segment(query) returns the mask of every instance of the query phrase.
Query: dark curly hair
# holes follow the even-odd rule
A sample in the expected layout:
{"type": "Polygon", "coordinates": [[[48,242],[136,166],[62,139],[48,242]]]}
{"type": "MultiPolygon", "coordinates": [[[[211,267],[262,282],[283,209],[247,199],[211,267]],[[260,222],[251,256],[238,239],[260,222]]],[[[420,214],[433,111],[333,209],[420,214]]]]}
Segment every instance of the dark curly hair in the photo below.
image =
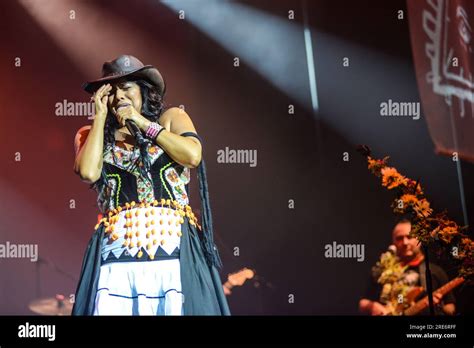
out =
{"type": "MultiPolygon", "coordinates": [[[[140,80],[130,80],[137,84],[140,88],[142,99],[142,104],[141,115],[153,122],[158,122],[158,120],[165,108],[164,98],[159,92],[158,88],[148,82],[148,81],[142,79],[140,80]]],[[[106,147],[115,143],[115,131],[121,127],[116,118],[109,109],[104,128],[104,143],[103,148],[106,149],[106,147]]],[[[142,143],[136,142],[140,150],[140,156],[139,160],[144,164],[139,169],[142,174],[145,178],[149,178],[147,174],[150,169],[150,160],[147,153],[148,147],[152,142],[146,138],[142,143]]],[[[101,190],[103,186],[107,183],[107,174],[103,165],[103,168],[99,180],[90,187],[101,190]]]]}

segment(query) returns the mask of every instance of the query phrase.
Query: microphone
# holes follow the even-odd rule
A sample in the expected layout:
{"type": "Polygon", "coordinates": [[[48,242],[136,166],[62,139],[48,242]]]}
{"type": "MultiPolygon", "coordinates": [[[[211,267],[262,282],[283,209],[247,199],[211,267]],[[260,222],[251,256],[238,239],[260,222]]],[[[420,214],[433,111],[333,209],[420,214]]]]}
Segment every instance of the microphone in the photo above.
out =
{"type": "MultiPolygon", "coordinates": [[[[130,120],[125,120],[125,124],[130,133],[134,136],[137,144],[138,144],[142,158],[143,162],[143,168],[145,171],[149,171],[151,166],[151,164],[147,155],[145,149],[149,141],[145,139],[140,129],[135,122],[130,120]]],[[[150,180],[150,178],[147,179],[150,180]]]]}
{"type": "Polygon", "coordinates": [[[393,254],[396,255],[397,250],[396,246],[392,244],[392,245],[389,246],[387,250],[388,251],[393,254]]]}
{"type": "Polygon", "coordinates": [[[125,123],[126,126],[130,133],[134,136],[137,141],[138,144],[140,145],[144,143],[145,141],[144,137],[136,123],[130,120],[126,120],[125,123]]]}

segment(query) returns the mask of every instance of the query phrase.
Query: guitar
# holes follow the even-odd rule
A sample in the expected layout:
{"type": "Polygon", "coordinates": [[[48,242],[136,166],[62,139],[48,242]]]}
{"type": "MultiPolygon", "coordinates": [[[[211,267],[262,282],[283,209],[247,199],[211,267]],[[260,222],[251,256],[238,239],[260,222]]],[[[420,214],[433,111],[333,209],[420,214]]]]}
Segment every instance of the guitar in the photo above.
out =
{"type": "Polygon", "coordinates": [[[255,276],[255,271],[252,270],[247,268],[244,268],[239,271],[228,275],[227,281],[223,284],[223,288],[224,292],[225,295],[229,295],[232,293],[231,289],[236,286],[242,286],[245,282],[246,280],[251,279],[255,276]]]}
{"type": "MultiPolygon", "coordinates": [[[[421,287],[416,287],[409,291],[405,298],[404,302],[398,303],[394,306],[390,304],[387,307],[392,315],[396,315],[415,316],[421,312],[429,306],[429,302],[428,295],[419,300],[415,302],[415,299],[425,290],[421,287]],[[406,309],[404,309],[404,304],[408,303],[412,305],[406,309]]],[[[441,298],[448,293],[463,283],[466,279],[459,277],[450,281],[444,285],[433,292],[433,294],[440,294],[441,298]]]]}

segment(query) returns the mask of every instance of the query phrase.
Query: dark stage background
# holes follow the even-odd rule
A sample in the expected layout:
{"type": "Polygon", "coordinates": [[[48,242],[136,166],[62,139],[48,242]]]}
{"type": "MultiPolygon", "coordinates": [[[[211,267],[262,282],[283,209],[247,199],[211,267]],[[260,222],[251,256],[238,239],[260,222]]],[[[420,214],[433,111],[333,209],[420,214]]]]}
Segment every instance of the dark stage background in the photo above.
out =
{"type": "MultiPolygon", "coordinates": [[[[124,53],[135,55],[146,64],[157,65],[167,81],[167,106],[184,105],[204,141],[204,157],[206,161],[216,237],[223,261],[222,278],[244,267],[255,268],[260,281],[249,280],[228,298],[233,314],[315,314],[346,315],[357,314],[357,302],[364,291],[371,267],[389,244],[394,217],[389,206],[393,197],[367,169],[364,159],[355,151],[356,144],[368,144],[377,156],[391,155],[391,163],[407,176],[420,179],[435,209],[446,209],[457,222],[474,221],[474,165],[461,162],[468,216],[463,216],[457,170],[451,158],[435,155],[423,113],[420,120],[380,117],[380,103],[387,100],[419,101],[411,49],[405,1],[307,1],[307,10],[311,28],[319,110],[312,112],[303,28],[303,1],[234,1],[231,3],[263,17],[254,25],[288,23],[288,10],[296,11],[289,35],[257,43],[269,55],[251,58],[254,36],[231,35],[236,32],[248,33],[248,22],[241,11],[215,37],[187,20],[181,20],[173,7],[156,1],[0,1],[0,22],[1,40],[0,71],[2,78],[1,107],[0,242],[38,244],[40,261],[0,259],[0,314],[31,314],[27,304],[35,298],[74,293],[83,255],[97,218],[94,192],[73,173],[73,139],[78,128],[91,122],[86,116],[55,116],[55,103],[89,101],[89,96],[79,88],[84,81],[98,77],[102,63],[124,53]],[[332,242],[365,244],[365,261],[324,258],[324,245],[332,242]],[[259,165],[217,163],[217,151],[227,147],[234,149],[256,149],[259,165]],[[287,83],[271,83],[276,75],[261,68],[282,57],[294,57],[285,72],[287,83]],[[350,57],[350,68],[342,67],[342,57],[350,57]],[[405,20],[397,20],[397,10],[405,11],[405,20]],[[295,114],[288,114],[288,104],[295,105],[295,114]],[[75,10],[75,20],[67,20],[71,9],[75,10]],[[295,209],[288,209],[288,200],[295,200],[295,209]],[[15,67],[15,57],[21,57],[21,67],[15,67]],[[349,152],[350,161],[343,161],[343,152],[349,152]],[[234,57],[241,57],[239,67],[234,66],[234,57]],[[21,161],[14,161],[17,153],[21,153],[21,161]]],[[[457,290],[460,312],[472,311],[467,287],[457,290]]],[[[193,170],[191,189],[192,207],[199,207],[196,174],[193,170]]],[[[210,10],[215,1],[199,1],[201,8],[210,10]]],[[[456,273],[448,268],[451,277],[456,273]]]]}

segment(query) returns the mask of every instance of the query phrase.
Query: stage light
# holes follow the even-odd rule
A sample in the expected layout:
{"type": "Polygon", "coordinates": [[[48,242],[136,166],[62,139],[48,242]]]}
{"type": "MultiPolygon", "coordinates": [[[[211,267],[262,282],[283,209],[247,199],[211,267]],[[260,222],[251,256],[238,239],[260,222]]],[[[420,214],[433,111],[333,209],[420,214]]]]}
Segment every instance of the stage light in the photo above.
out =
{"type": "MultiPolygon", "coordinates": [[[[310,32],[310,27],[305,28],[295,20],[285,17],[280,17],[236,2],[215,0],[199,1],[173,0],[164,0],[160,2],[167,6],[188,21],[234,56],[240,58],[240,62],[248,65],[274,86],[294,99],[305,107],[316,111],[318,107],[313,57],[310,32]]],[[[302,8],[297,4],[293,10],[297,13],[301,13],[302,8]]]]}
{"type": "Polygon", "coordinates": [[[136,28],[112,13],[88,1],[62,0],[41,1],[25,0],[18,1],[31,16],[55,42],[84,75],[89,77],[97,75],[103,62],[124,53],[150,51],[150,47],[154,47],[153,40],[143,35],[138,39],[139,34],[136,28]],[[104,58],[104,52],[108,54],[104,58]]]}

